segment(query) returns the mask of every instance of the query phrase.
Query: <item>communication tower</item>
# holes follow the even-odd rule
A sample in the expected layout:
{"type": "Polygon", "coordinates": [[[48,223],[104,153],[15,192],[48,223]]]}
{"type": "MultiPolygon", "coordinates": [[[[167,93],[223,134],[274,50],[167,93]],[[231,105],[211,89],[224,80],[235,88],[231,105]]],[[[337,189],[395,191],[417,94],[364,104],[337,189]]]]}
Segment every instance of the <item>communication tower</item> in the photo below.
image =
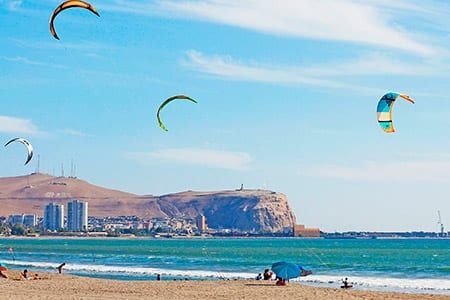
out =
{"type": "Polygon", "coordinates": [[[440,229],[439,236],[441,237],[445,237],[445,230],[443,222],[442,224],[441,214],[439,210],[438,211],[438,221],[437,225],[438,224],[440,229]]]}

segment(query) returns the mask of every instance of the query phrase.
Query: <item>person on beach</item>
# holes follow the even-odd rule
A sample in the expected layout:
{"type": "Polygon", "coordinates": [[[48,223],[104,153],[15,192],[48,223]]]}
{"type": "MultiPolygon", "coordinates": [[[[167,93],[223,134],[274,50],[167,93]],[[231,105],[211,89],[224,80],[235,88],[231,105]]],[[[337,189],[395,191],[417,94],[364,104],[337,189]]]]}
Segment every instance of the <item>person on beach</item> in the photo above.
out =
{"type": "Polygon", "coordinates": [[[63,263],[57,267],[57,269],[60,275],[61,274],[63,273],[63,267],[67,264],[65,262],[63,263]]]}
{"type": "Polygon", "coordinates": [[[159,281],[161,281],[161,275],[159,274],[157,274],[156,280],[159,281]]]}
{"type": "Polygon", "coordinates": [[[6,271],[0,270],[0,278],[8,279],[8,275],[7,275],[6,271]]]}
{"type": "Polygon", "coordinates": [[[263,277],[264,280],[271,280],[273,274],[269,269],[265,269],[263,277]]]}
{"type": "Polygon", "coordinates": [[[314,273],[310,270],[307,270],[302,267],[303,266],[298,266],[300,270],[301,273],[300,274],[301,277],[305,277],[313,274],[314,273]]]}
{"type": "Polygon", "coordinates": [[[276,285],[277,286],[286,286],[286,280],[281,278],[277,278],[276,285]]]}
{"type": "Polygon", "coordinates": [[[259,273],[256,278],[257,281],[264,279],[263,278],[261,273],[259,273]]]}
{"type": "Polygon", "coordinates": [[[34,275],[32,279],[33,280],[40,280],[41,279],[37,273],[35,274],[34,275]]]}
{"type": "Polygon", "coordinates": [[[33,278],[29,277],[28,271],[26,268],[24,271],[20,273],[20,274],[22,278],[22,279],[26,280],[30,280],[33,278]]]}
{"type": "Polygon", "coordinates": [[[343,286],[342,284],[341,288],[346,289],[352,288],[352,286],[350,283],[349,285],[348,278],[345,278],[343,281],[343,286]]]}

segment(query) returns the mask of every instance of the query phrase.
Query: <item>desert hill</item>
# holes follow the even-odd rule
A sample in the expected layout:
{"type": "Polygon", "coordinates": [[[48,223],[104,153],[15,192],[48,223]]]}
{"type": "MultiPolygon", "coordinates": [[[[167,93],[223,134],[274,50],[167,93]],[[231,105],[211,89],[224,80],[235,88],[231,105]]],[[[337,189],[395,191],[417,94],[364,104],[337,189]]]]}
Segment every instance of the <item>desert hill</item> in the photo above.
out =
{"type": "Polygon", "coordinates": [[[74,198],[88,201],[90,206],[90,214],[96,216],[119,215],[133,215],[141,206],[142,199],[135,195],[118,191],[102,188],[88,183],[82,180],[74,178],[59,177],[55,177],[43,174],[34,174],[27,176],[0,178],[0,215],[8,215],[14,213],[33,213],[42,216],[44,207],[48,202],[53,202],[65,204],[69,200],[74,198]]]}
{"type": "Polygon", "coordinates": [[[28,176],[0,178],[0,215],[6,216],[11,214],[32,213],[42,216],[44,207],[48,202],[65,203],[72,199],[84,200],[89,202],[89,214],[97,217],[108,216],[133,215],[150,218],[155,217],[189,217],[194,218],[200,214],[204,214],[207,218],[210,228],[234,228],[242,230],[255,230],[261,232],[280,232],[291,229],[295,222],[295,217],[290,208],[286,196],[275,192],[263,190],[245,190],[210,192],[195,192],[191,191],[161,196],[142,196],[96,186],[77,178],[55,177],[43,174],[33,174],[28,176]]]}

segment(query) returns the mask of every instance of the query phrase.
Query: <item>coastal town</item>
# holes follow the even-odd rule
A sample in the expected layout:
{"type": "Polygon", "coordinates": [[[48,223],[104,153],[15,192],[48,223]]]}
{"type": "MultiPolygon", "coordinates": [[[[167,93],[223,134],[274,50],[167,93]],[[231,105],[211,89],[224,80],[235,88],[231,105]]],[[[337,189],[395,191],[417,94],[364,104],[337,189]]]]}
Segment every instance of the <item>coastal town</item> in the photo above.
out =
{"type": "Polygon", "coordinates": [[[287,230],[283,233],[263,233],[255,231],[244,231],[238,228],[209,228],[207,217],[201,214],[194,218],[141,218],[137,216],[122,216],[100,217],[89,216],[89,202],[73,199],[67,203],[67,214],[63,204],[49,203],[45,206],[42,217],[35,214],[14,214],[7,216],[0,216],[0,235],[7,236],[11,235],[34,236],[83,236],[100,237],[105,236],[109,237],[130,236],[175,237],[212,236],[287,236],[320,237],[320,229],[307,228],[303,225],[296,225],[291,231],[287,230]]]}
{"type": "Polygon", "coordinates": [[[292,229],[279,233],[263,233],[255,230],[247,231],[237,228],[209,228],[207,216],[200,214],[195,218],[184,217],[162,218],[143,218],[136,216],[121,216],[97,217],[89,215],[89,202],[73,199],[67,203],[67,214],[64,204],[49,203],[45,206],[42,217],[35,214],[14,214],[7,216],[0,216],[0,236],[26,236],[30,237],[49,236],[108,237],[124,237],[145,236],[157,238],[222,237],[293,237],[339,239],[368,239],[399,238],[446,238],[450,236],[448,232],[443,231],[439,232],[368,232],[360,231],[326,233],[317,228],[308,228],[303,225],[294,225],[292,229]]]}
{"type": "Polygon", "coordinates": [[[4,205],[0,209],[0,235],[43,236],[68,236],[113,237],[136,236],[163,237],[196,237],[200,236],[235,237],[259,236],[272,237],[304,237],[319,238],[321,234],[320,228],[311,228],[297,223],[296,218],[290,206],[286,195],[269,190],[247,189],[242,185],[237,189],[205,192],[188,191],[160,196],[142,196],[105,188],[93,185],[74,176],[64,177],[56,177],[37,172],[24,176],[5,178],[0,178],[1,201],[4,205]]]}

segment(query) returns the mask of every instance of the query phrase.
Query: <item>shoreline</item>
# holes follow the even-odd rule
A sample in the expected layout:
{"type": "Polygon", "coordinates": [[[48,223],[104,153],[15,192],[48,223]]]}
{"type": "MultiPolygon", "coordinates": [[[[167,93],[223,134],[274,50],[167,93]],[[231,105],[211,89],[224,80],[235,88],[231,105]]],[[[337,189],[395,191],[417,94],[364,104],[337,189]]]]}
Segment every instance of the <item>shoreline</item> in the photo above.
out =
{"type": "Polygon", "coordinates": [[[182,279],[197,280],[253,280],[257,274],[277,260],[298,261],[314,272],[311,276],[293,280],[292,284],[302,284],[322,288],[339,288],[344,277],[348,277],[356,290],[419,294],[450,295],[450,279],[446,268],[448,259],[448,244],[436,241],[424,242],[419,241],[411,242],[378,243],[374,246],[372,241],[350,241],[337,244],[333,241],[301,241],[295,238],[271,238],[262,240],[258,238],[231,238],[211,239],[204,237],[192,240],[135,238],[110,238],[82,239],[78,237],[48,237],[0,240],[1,248],[5,250],[0,253],[0,262],[14,270],[22,270],[26,268],[40,272],[52,272],[61,262],[68,262],[65,271],[76,276],[123,281],[147,281],[158,274],[162,275],[164,280],[182,279]],[[420,263],[426,258],[428,262],[420,268],[421,272],[410,272],[413,261],[420,263]],[[384,262],[382,253],[393,253],[392,261],[384,262]],[[399,247],[407,249],[404,255],[394,255],[399,247]],[[334,253],[342,253],[342,256],[329,256],[330,251],[334,253]],[[312,254],[311,246],[317,250],[312,254]],[[14,251],[8,253],[10,246],[14,251]],[[422,253],[418,248],[426,249],[422,253]],[[353,250],[349,252],[349,245],[353,250]],[[405,254],[408,258],[405,262],[405,254]]]}
{"type": "MultiPolygon", "coordinates": [[[[254,281],[257,272],[250,273],[240,272],[222,272],[210,270],[163,269],[159,268],[114,266],[96,265],[77,265],[70,264],[65,267],[66,274],[87,278],[91,278],[113,280],[124,282],[145,281],[154,281],[157,274],[161,274],[164,280],[169,281],[178,280],[223,282],[226,281],[254,281]]],[[[436,278],[405,278],[383,277],[357,276],[351,276],[350,280],[355,290],[363,291],[388,292],[411,294],[450,295],[450,287],[448,282],[444,282],[436,278]]],[[[293,279],[290,283],[305,285],[320,288],[337,288],[341,285],[342,277],[335,274],[318,274],[298,279],[293,279]]],[[[26,268],[34,270],[36,272],[49,273],[57,267],[60,263],[46,263],[39,264],[28,262],[22,262],[15,264],[11,261],[5,261],[7,265],[14,266],[11,270],[19,271],[26,268]]]]}
{"type": "Polygon", "coordinates": [[[245,239],[287,239],[310,240],[450,240],[450,237],[438,237],[434,238],[428,237],[381,237],[373,239],[374,238],[356,238],[352,239],[342,238],[310,237],[275,236],[248,236],[250,237],[242,236],[173,236],[169,238],[163,236],[159,237],[149,236],[119,236],[115,237],[107,236],[97,236],[92,236],[0,236],[0,240],[30,240],[34,239],[38,240],[65,239],[69,240],[73,239],[100,240],[176,240],[193,240],[212,239],[210,240],[219,239],[238,239],[236,240],[245,239]]]}
{"type": "Polygon", "coordinates": [[[77,299],[81,298],[104,299],[181,299],[247,299],[251,300],[262,299],[314,299],[318,300],[345,299],[364,299],[379,300],[386,299],[409,300],[449,300],[450,296],[445,295],[404,293],[355,290],[344,290],[336,288],[316,287],[296,283],[283,287],[277,287],[273,281],[269,282],[248,280],[206,281],[125,281],[94,278],[70,275],[62,275],[38,272],[42,280],[19,281],[19,271],[9,271],[10,279],[0,279],[0,288],[2,292],[2,299],[16,299],[20,300],[31,299],[77,299]]]}

